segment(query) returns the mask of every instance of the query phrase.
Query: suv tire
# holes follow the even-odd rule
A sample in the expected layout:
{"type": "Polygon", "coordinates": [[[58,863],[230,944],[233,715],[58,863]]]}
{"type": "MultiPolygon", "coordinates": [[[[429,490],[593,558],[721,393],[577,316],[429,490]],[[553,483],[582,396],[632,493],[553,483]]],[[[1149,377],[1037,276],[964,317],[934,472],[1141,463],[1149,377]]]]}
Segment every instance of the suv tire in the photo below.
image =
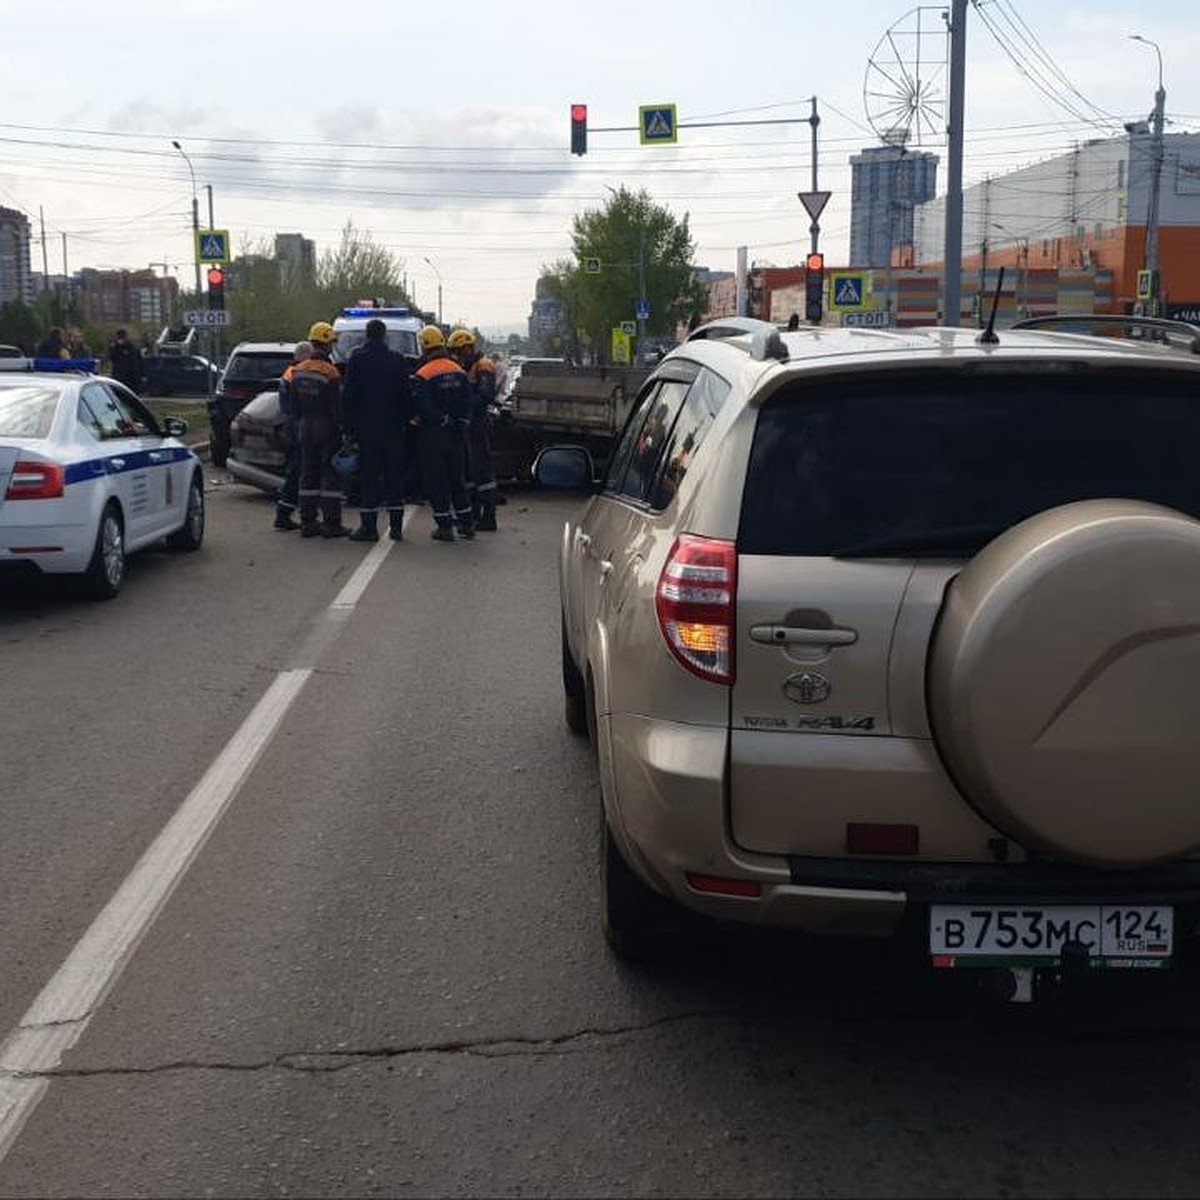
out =
{"type": "Polygon", "coordinates": [[[1049,509],[1011,528],[983,549],[950,584],[932,644],[928,676],[931,725],[941,756],[963,795],[990,823],[1023,845],[1088,866],[1126,869],[1188,855],[1200,846],[1200,814],[1195,807],[1193,782],[1200,773],[1200,741],[1188,734],[1200,717],[1194,674],[1200,646],[1194,599],[1200,592],[1200,522],[1171,509],[1139,501],[1090,499],[1049,509]]]}
{"type": "Polygon", "coordinates": [[[588,737],[590,732],[588,719],[586,689],[583,677],[573,660],[569,647],[563,616],[561,633],[562,675],[564,695],[564,715],[565,723],[572,732],[583,737],[588,737]]]}
{"type": "Polygon", "coordinates": [[[703,920],[646,885],[625,860],[602,812],[600,823],[600,867],[603,934],[612,952],[623,961],[649,966],[675,961],[685,956],[698,939],[703,920]]]}

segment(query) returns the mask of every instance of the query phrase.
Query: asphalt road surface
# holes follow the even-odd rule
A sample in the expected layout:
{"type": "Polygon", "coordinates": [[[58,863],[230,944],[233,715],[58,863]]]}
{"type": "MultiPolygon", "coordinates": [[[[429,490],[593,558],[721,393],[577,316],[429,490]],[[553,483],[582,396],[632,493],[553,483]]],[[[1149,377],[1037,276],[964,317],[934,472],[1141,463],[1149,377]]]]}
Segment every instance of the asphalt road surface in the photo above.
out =
{"type": "Polygon", "coordinates": [[[612,960],[598,931],[598,790],[589,750],[561,724],[555,555],[562,521],[575,499],[514,490],[496,533],[452,546],[430,543],[428,509],[413,510],[405,543],[372,548],[272,533],[270,501],[209,471],[209,537],[200,555],[143,554],[116,602],[89,605],[54,587],[7,590],[0,598],[0,965],[0,1040],[66,1038],[58,1066],[23,1078],[0,1072],[0,1098],[39,1089],[0,1163],[0,1196],[983,1196],[1195,1194],[1200,1168],[1196,1002],[1152,980],[1122,980],[1138,994],[1040,1009],[980,1005],[974,994],[913,967],[789,938],[720,936],[687,964],[648,974],[612,960]],[[173,859],[177,881],[156,894],[137,866],[184,804],[212,802],[209,833],[173,859]],[[59,971],[130,878],[140,887],[142,925],[86,953],[95,986],[59,971]],[[87,996],[70,1018],[30,1019],[54,979],[53,995],[87,996]]]}

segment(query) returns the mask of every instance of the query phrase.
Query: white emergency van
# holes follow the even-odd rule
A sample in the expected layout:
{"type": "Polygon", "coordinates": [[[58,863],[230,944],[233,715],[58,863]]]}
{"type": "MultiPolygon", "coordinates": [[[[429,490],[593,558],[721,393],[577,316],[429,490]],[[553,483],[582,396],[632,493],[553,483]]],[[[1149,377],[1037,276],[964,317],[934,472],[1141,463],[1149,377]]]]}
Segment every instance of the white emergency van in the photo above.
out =
{"type": "Polygon", "coordinates": [[[387,338],[389,346],[414,361],[420,356],[417,334],[425,323],[419,313],[408,307],[387,305],[377,301],[359,301],[356,305],[343,308],[332,323],[337,337],[332,357],[337,364],[345,363],[353,351],[365,341],[367,322],[374,318],[382,320],[387,328],[387,338]]]}

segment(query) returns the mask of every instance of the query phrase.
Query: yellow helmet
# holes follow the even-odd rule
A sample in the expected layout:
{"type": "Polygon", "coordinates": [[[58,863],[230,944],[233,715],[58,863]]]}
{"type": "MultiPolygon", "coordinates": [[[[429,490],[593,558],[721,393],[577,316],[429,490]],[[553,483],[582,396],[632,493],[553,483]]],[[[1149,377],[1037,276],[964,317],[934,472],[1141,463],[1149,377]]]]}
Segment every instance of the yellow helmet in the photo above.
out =
{"type": "Polygon", "coordinates": [[[445,347],[446,341],[441,329],[435,325],[426,325],[420,330],[418,337],[420,348],[424,352],[437,348],[445,347]]]}
{"type": "Polygon", "coordinates": [[[467,329],[458,327],[451,332],[446,342],[447,347],[452,351],[474,346],[475,342],[474,335],[467,329]]]}
{"type": "Polygon", "coordinates": [[[325,321],[317,321],[310,327],[307,340],[314,343],[332,344],[337,340],[337,336],[331,325],[325,321]]]}

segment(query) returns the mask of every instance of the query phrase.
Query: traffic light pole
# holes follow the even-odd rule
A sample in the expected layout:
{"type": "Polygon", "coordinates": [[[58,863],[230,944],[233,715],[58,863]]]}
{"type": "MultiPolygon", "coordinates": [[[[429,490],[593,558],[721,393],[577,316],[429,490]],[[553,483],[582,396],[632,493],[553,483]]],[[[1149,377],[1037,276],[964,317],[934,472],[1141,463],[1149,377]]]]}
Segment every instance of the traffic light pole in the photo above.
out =
{"type": "MultiPolygon", "coordinates": [[[[809,121],[811,128],[812,146],[811,161],[811,190],[814,194],[818,192],[818,130],[820,119],[817,109],[817,96],[812,96],[811,101],[812,109],[809,121]]],[[[820,228],[819,221],[819,216],[815,216],[810,226],[810,253],[818,253],[820,228]]]]}

